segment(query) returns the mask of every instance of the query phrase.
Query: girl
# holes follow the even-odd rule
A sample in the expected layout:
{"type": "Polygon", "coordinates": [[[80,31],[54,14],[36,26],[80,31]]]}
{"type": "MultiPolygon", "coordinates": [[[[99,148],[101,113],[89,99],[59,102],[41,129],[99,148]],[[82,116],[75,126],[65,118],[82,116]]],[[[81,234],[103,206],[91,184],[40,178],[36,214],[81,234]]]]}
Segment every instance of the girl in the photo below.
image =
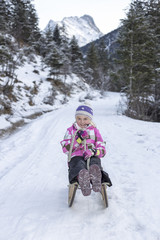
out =
{"type": "Polygon", "coordinates": [[[88,104],[84,104],[77,107],[75,115],[76,121],[71,127],[67,129],[64,139],[60,142],[62,146],[63,152],[67,154],[68,156],[69,177],[69,181],[71,184],[77,181],[79,184],[83,195],[86,196],[90,195],[91,191],[91,183],[93,191],[97,192],[101,192],[101,182],[107,182],[108,186],[112,186],[111,181],[107,173],[102,170],[100,158],[104,157],[106,153],[105,144],[103,140],[99,131],[92,122],[93,112],[92,108],[88,104]]]}

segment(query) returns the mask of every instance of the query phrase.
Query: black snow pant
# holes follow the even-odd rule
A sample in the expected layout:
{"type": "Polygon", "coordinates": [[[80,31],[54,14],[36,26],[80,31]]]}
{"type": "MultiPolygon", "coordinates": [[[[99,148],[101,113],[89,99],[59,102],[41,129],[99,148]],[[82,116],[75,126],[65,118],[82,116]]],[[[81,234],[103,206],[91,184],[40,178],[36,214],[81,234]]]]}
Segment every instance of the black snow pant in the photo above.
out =
{"type": "MultiPolygon", "coordinates": [[[[69,170],[68,168],[69,174],[69,182],[71,183],[75,183],[73,182],[78,181],[77,176],[78,178],[79,171],[83,169],[87,169],[87,161],[81,156],[76,156],[72,158],[68,165],[69,165],[69,170]]],[[[90,164],[89,164],[90,166],[94,164],[98,165],[100,167],[102,174],[102,182],[106,182],[110,183],[110,186],[112,186],[112,183],[107,172],[103,171],[101,164],[101,159],[95,156],[92,156],[90,159],[90,164]]]]}

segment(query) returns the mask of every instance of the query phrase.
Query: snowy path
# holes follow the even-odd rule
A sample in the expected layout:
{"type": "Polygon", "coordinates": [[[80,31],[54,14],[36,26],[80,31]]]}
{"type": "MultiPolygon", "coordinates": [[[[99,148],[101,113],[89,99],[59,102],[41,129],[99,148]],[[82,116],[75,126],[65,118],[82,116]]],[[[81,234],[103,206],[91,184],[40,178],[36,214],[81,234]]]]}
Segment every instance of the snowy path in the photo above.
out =
{"type": "Polygon", "coordinates": [[[93,193],[88,197],[83,197],[80,191],[78,191],[72,208],[68,208],[67,201],[68,185],[66,156],[62,152],[59,142],[63,137],[67,127],[71,125],[74,119],[75,108],[79,103],[75,102],[58,110],[41,117],[28,125],[18,132],[7,139],[0,140],[0,240],[73,240],[77,239],[86,240],[108,239],[106,240],[160,240],[160,192],[159,188],[160,182],[160,124],[133,120],[116,114],[116,106],[119,100],[119,95],[115,93],[110,93],[107,98],[91,102],[94,109],[95,121],[106,143],[108,153],[102,161],[104,169],[108,171],[114,186],[108,189],[109,201],[109,208],[104,210],[102,200],[100,194],[93,193]]]}

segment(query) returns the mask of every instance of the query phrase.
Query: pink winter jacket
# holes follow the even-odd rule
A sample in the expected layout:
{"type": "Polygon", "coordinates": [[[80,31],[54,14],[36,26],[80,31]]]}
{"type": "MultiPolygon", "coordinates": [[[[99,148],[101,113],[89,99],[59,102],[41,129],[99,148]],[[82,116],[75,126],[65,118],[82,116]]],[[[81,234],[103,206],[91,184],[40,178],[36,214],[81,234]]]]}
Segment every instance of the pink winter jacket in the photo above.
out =
{"type": "MultiPolygon", "coordinates": [[[[105,144],[98,129],[92,125],[90,125],[84,130],[86,130],[89,136],[90,137],[86,139],[86,149],[90,149],[96,152],[96,150],[100,150],[97,152],[101,153],[98,155],[99,158],[104,157],[105,153],[106,154],[105,144]]],[[[74,134],[79,128],[76,122],[69,128],[68,128],[63,140],[60,142],[62,146],[63,152],[66,154],[68,154],[70,149],[71,141],[72,143],[72,138],[74,134]]],[[[78,156],[83,156],[83,155],[85,151],[84,143],[83,142],[79,144],[76,140],[76,137],[73,144],[72,154],[71,152],[71,157],[78,156]]]]}

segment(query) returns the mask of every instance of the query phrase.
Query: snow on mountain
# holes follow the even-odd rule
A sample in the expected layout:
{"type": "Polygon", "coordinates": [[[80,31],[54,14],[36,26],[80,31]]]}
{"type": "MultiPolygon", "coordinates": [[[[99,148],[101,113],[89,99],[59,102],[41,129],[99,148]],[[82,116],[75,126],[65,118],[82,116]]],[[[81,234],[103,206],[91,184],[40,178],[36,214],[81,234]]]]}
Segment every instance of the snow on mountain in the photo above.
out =
{"type": "Polygon", "coordinates": [[[94,110],[94,120],[106,143],[107,154],[102,160],[102,166],[109,174],[113,183],[112,187],[108,188],[109,208],[104,209],[102,198],[100,193],[92,192],[90,196],[86,197],[82,195],[80,190],[77,190],[76,196],[72,208],[68,208],[67,204],[68,190],[68,180],[67,157],[62,151],[60,144],[60,140],[62,140],[66,130],[73,122],[76,107],[79,105],[79,93],[70,103],[31,122],[13,135],[6,139],[0,139],[0,230],[0,240],[73,240],[77,239],[86,240],[97,240],[101,239],[116,240],[160,240],[160,193],[159,189],[160,177],[160,124],[135,120],[122,115],[117,115],[117,108],[120,98],[119,93],[108,93],[105,98],[90,102],[94,110]]]}
{"type": "Polygon", "coordinates": [[[83,46],[90,42],[95,40],[103,36],[103,34],[98,28],[95,24],[93,19],[92,17],[88,15],[85,15],[81,17],[80,18],[76,16],[74,17],[66,17],[61,21],[57,21],[50,20],[48,24],[45,29],[46,30],[47,28],[54,29],[56,25],[61,26],[59,27],[65,26],[66,33],[68,38],[71,39],[73,35],[75,36],[78,41],[79,45],[79,46],[83,46]]]}
{"type": "MultiPolygon", "coordinates": [[[[110,59],[116,58],[115,57],[117,49],[118,51],[118,46],[119,46],[117,42],[118,37],[120,28],[118,28],[104,35],[98,39],[97,38],[94,42],[95,46],[97,46],[97,47],[101,45],[102,41],[103,41],[106,46],[107,50],[108,48],[108,52],[110,59]]],[[[91,43],[88,43],[88,44],[82,47],[81,49],[84,55],[86,54],[91,45],[91,43]]]]}

